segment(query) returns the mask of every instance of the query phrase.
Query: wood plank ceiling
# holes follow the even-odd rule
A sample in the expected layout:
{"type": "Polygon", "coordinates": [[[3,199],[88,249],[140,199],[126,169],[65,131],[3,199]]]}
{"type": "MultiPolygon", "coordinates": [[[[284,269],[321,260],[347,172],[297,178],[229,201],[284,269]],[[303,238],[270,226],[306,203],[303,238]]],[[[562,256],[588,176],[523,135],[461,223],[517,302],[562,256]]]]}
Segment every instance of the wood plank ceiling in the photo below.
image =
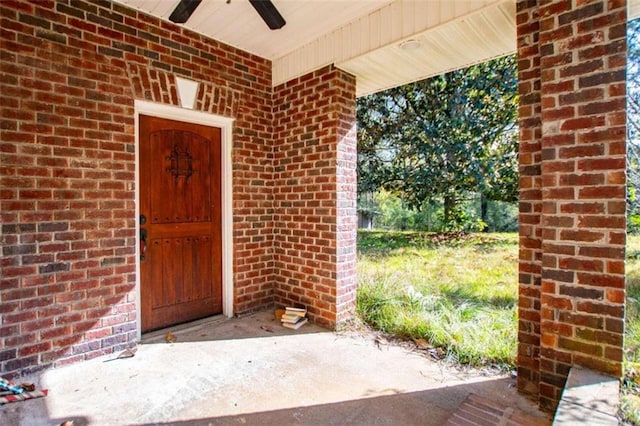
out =
{"type": "MultiPolygon", "coordinates": [[[[515,0],[271,0],[288,23],[282,28],[274,31],[269,29],[247,0],[204,0],[184,26],[212,38],[271,60],[273,65],[273,84],[277,85],[331,63],[357,76],[357,94],[360,96],[428,77],[514,52],[516,40],[515,13],[515,0]]],[[[114,0],[166,20],[180,0],[114,0]]],[[[629,0],[629,18],[640,16],[640,0],[629,0]]]]}

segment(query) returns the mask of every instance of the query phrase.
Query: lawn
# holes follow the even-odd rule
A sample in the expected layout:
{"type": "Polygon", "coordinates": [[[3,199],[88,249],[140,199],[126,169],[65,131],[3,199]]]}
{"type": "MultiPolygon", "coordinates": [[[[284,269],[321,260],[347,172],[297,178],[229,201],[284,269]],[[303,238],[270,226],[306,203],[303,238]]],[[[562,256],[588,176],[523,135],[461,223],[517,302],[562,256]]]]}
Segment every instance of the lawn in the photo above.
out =
{"type": "MultiPolygon", "coordinates": [[[[507,369],[514,369],[517,343],[517,270],[518,238],[516,233],[459,235],[447,238],[433,234],[379,231],[360,231],[358,238],[358,262],[359,284],[357,306],[360,317],[372,327],[400,338],[415,340],[422,339],[444,356],[454,362],[476,366],[492,365],[507,369]]],[[[640,236],[629,235],[627,249],[627,300],[625,342],[625,376],[623,382],[621,400],[621,414],[629,424],[640,425],[640,236]]]]}
{"type": "Polygon", "coordinates": [[[375,328],[405,339],[423,339],[454,362],[477,366],[491,364],[511,369],[515,363],[517,331],[517,267],[518,239],[515,233],[458,235],[450,239],[432,234],[379,231],[359,232],[358,251],[358,263],[359,283],[357,308],[362,319],[375,328]]]}
{"type": "Polygon", "coordinates": [[[627,243],[626,279],[627,295],[625,326],[625,375],[622,388],[621,409],[624,418],[632,424],[640,425],[640,304],[640,236],[633,236],[629,235],[627,243]]]}

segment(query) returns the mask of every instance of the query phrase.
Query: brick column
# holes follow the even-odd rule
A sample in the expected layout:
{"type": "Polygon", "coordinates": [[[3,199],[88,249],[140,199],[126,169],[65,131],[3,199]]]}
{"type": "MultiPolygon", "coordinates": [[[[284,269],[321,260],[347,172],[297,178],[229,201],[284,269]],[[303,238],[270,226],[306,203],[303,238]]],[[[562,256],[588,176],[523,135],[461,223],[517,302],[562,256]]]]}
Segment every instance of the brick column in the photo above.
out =
{"type": "Polygon", "coordinates": [[[541,179],[541,140],[542,136],[540,94],[540,47],[538,42],[539,24],[538,10],[535,2],[518,2],[517,16],[518,30],[518,65],[520,98],[519,117],[519,128],[520,132],[519,151],[520,195],[519,212],[519,319],[517,364],[518,368],[518,389],[537,398],[539,381],[540,308],[541,259],[542,233],[541,222],[542,202],[541,179]]]}
{"type": "Polygon", "coordinates": [[[336,83],[337,126],[337,231],[337,292],[336,323],[340,324],[349,318],[354,312],[355,308],[357,281],[356,267],[357,239],[357,150],[355,89],[356,85],[355,77],[342,72],[338,74],[340,78],[336,83]]]}
{"type": "Polygon", "coordinates": [[[274,218],[275,302],[279,305],[301,305],[307,308],[312,321],[324,326],[333,327],[350,315],[355,301],[355,244],[357,225],[355,208],[356,192],[355,77],[332,66],[328,66],[274,88],[274,218]]]}
{"type": "Polygon", "coordinates": [[[541,408],[549,410],[555,409],[570,367],[579,365],[617,376],[621,375],[625,294],[624,279],[626,152],[625,68],[626,64],[626,1],[549,2],[522,1],[518,5],[518,49],[521,60],[521,132],[525,154],[521,158],[523,204],[521,208],[521,220],[527,220],[521,230],[521,241],[531,238],[534,246],[540,241],[542,258],[536,258],[537,246],[531,251],[524,244],[521,251],[519,372],[526,373],[519,378],[519,388],[529,392],[536,382],[535,311],[539,302],[540,330],[538,395],[541,408]],[[541,267],[540,299],[535,288],[535,267],[541,267]],[[540,205],[541,201],[540,223],[531,224],[535,209],[540,205]],[[527,201],[535,186],[542,190],[539,198],[527,201]],[[538,140],[539,146],[530,157],[529,149],[536,146],[538,140]],[[540,158],[539,176],[536,161],[532,158],[540,158]]]}

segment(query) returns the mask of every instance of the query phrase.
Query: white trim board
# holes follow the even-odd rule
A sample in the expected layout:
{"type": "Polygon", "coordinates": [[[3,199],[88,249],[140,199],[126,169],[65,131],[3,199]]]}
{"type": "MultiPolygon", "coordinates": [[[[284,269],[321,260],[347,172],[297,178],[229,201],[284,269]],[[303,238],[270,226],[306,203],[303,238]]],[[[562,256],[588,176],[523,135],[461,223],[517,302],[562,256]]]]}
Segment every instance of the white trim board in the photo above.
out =
{"type": "Polygon", "coordinates": [[[140,182],[139,159],[139,115],[145,115],[220,128],[221,132],[222,200],[222,282],[223,315],[227,317],[233,317],[233,235],[232,230],[233,222],[232,201],[233,197],[232,188],[232,126],[235,119],[187,109],[145,101],[135,100],[135,160],[136,164],[135,185],[136,250],[136,306],[138,315],[137,328],[137,338],[141,339],[141,326],[140,271],[139,210],[139,192],[140,182]]]}

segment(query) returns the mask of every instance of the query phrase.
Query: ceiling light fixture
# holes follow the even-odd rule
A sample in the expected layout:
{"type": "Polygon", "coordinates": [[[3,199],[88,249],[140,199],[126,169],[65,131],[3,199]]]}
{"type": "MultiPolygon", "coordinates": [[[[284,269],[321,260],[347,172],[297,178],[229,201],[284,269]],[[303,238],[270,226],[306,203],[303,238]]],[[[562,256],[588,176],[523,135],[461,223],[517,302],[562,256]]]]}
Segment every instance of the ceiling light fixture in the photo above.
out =
{"type": "Polygon", "coordinates": [[[257,12],[262,18],[270,29],[274,30],[282,28],[286,23],[286,22],[282,16],[270,0],[248,0],[257,12]]]}
{"type": "Polygon", "coordinates": [[[411,50],[415,50],[421,47],[421,43],[419,40],[415,39],[409,39],[400,43],[399,46],[402,50],[410,51],[411,50]]]}

